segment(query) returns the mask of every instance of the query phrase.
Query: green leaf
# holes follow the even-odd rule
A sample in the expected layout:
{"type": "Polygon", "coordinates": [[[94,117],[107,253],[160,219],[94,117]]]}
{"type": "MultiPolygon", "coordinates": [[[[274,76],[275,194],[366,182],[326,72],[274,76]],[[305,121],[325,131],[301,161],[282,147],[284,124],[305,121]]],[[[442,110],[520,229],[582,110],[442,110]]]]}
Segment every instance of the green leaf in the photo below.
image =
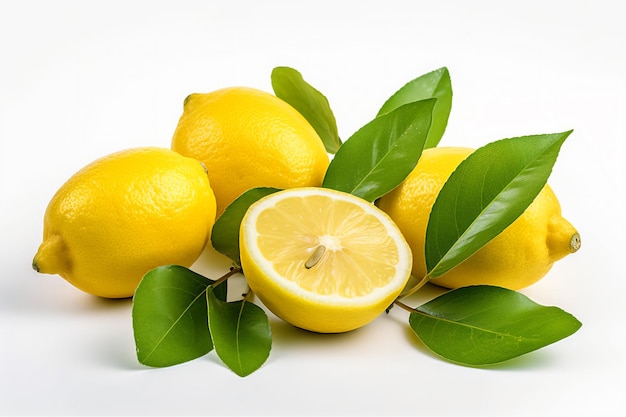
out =
{"type": "Polygon", "coordinates": [[[379,116],[405,104],[430,98],[436,98],[437,100],[433,112],[432,124],[424,148],[428,148],[435,147],[442,138],[447,126],[452,104],[452,87],[449,72],[445,66],[436,70],[423,75],[407,83],[389,98],[383,105],[379,111],[379,116]]]}
{"type": "Polygon", "coordinates": [[[430,278],[436,278],[465,260],[502,231],[524,212],[545,185],[555,162],[562,144],[572,131],[562,133],[528,136],[504,139],[490,143],[475,151],[457,167],[442,188],[432,208],[426,232],[425,252],[426,264],[430,278]]]}
{"type": "Polygon", "coordinates": [[[372,202],[393,189],[402,182],[415,166],[421,154],[429,130],[435,98],[404,105],[373,120],[353,134],[341,147],[329,165],[322,186],[350,193],[372,202]]]}
{"type": "Polygon", "coordinates": [[[410,326],[423,343],[436,354],[451,361],[472,366],[490,365],[508,360],[549,345],[573,334],[581,327],[581,323],[574,317],[560,308],[541,306],[520,293],[499,287],[487,286],[471,286],[451,291],[417,308],[417,312],[410,314],[409,321],[410,326]]]}
{"type": "MultiPolygon", "coordinates": [[[[155,367],[171,366],[197,358],[211,351],[213,347],[206,318],[207,308],[205,291],[212,281],[182,266],[168,265],[151,270],[144,276],[137,289],[133,299],[132,316],[134,335],[139,363],[155,367]]],[[[219,285],[216,297],[226,300],[226,285],[219,285]]]]}
{"type": "Polygon", "coordinates": [[[288,67],[277,67],[272,70],[271,78],[272,86],[276,96],[288,103],[303,115],[319,135],[328,153],[336,153],[341,145],[341,141],[338,134],[338,130],[335,117],[325,96],[305,81],[299,71],[288,67]]]}
{"type": "Polygon", "coordinates": [[[240,264],[239,251],[239,230],[241,222],[250,205],[262,197],[274,193],[280,189],[265,187],[267,188],[254,188],[247,191],[240,196],[227,207],[224,212],[216,221],[213,227],[211,235],[211,242],[214,248],[219,252],[227,256],[238,265],[240,264]]]}
{"type": "Polygon", "coordinates": [[[247,298],[234,302],[225,302],[216,297],[210,287],[207,292],[209,326],[217,354],[224,363],[239,376],[246,376],[260,368],[270,355],[272,338],[268,317],[262,309],[254,304],[247,301],[247,298]]]}

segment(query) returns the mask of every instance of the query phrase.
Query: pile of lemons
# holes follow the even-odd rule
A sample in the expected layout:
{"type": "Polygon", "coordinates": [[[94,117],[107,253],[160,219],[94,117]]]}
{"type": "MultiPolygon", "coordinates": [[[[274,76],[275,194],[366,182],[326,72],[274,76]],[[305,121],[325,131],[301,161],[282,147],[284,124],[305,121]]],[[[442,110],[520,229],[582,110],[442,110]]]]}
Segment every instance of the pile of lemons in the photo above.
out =
{"type": "MultiPolygon", "coordinates": [[[[191,266],[209,243],[212,227],[225,208],[245,191],[255,187],[273,187],[284,190],[259,199],[247,212],[240,227],[241,265],[251,289],[273,313],[295,326],[318,332],[343,332],[363,326],[383,312],[401,293],[412,274],[417,277],[425,276],[424,245],[426,225],[435,197],[455,167],[473,151],[465,148],[436,148],[425,150],[415,169],[400,186],[374,204],[342,192],[320,188],[330,159],[317,133],[298,111],[274,95],[250,88],[236,87],[188,96],[169,148],[130,148],[96,160],[73,175],[54,195],[44,215],[43,240],[34,258],[32,267],[40,273],[57,274],[79,289],[98,296],[112,298],[132,297],[143,275],[155,267],[170,264],[191,266]]],[[[469,259],[436,280],[437,284],[452,288],[475,284],[490,284],[518,290],[544,277],[554,262],[576,249],[580,239],[575,229],[562,217],[559,202],[547,185],[521,217],[469,259]]]]}

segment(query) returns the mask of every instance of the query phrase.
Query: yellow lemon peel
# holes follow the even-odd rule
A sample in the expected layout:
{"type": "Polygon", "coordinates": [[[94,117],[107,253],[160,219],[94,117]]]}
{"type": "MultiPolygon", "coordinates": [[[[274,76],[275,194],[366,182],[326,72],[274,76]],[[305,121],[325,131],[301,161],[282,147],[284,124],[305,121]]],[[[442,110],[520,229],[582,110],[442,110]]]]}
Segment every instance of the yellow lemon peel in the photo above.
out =
{"type": "Polygon", "coordinates": [[[139,282],[145,273],[158,266],[168,264],[190,265],[199,257],[209,238],[216,211],[215,198],[205,171],[197,160],[183,156],[169,149],[157,148],[135,148],[114,153],[91,163],[72,176],[57,192],[51,200],[45,213],[43,240],[33,260],[33,268],[40,273],[59,275],[78,288],[91,294],[109,298],[123,298],[132,296],[139,282]]]}
{"type": "Polygon", "coordinates": [[[182,154],[202,161],[206,167],[217,202],[217,212],[218,218],[227,206],[244,192],[254,187],[273,187],[282,189],[297,187],[320,186],[329,163],[329,158],[319,136],[304,117],[290,105],[273,95],[259,90],[243,87],[229,87],[204,94],[191,94],[185,99],[184,109],[172,138],[172,149],[182,154]]]}
{"type": "MultiPolygon", "coordinates": [[[[442,275],[431,280],[434,284],[450,288],[481,284],[494,285],[516,290],[529,286],[544,277],[554,262],[580,249],[580,236],[574,227],[562,216],[559,202],[550,186],[546,185],[523,214],[502,232],[464,262],[442,275]]],[[[424,252],[426,230],[431,209],[440,190],[454,170],[473,150],[468,148],[452,147],[439,147],[424,150],[418,164],[401,185],[378,201],[378,206],[394,220],[408,241],[413,253],[413,275],[418,278],[427,276],[424,252]]]]}

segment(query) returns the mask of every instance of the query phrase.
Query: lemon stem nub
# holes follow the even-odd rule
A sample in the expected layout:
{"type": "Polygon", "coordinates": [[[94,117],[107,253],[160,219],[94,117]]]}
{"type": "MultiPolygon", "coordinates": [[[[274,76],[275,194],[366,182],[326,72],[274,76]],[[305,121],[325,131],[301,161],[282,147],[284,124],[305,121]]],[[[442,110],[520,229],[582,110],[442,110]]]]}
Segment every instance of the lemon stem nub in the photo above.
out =
{"type": "Polygon", "coordinates": [[[570,249],[572,253],[576,252],[581,246],[581,239],[579,233],[576,233],[571,237],[570,242],[570,249]]]}
{"type": "Polygon", "coordinates": [[[313,252],[311,256],[309,258],[305,263],[305,269],[309,269],[317,265],[325,252],[326,248],[324,245],[319,245],[313,252]]]}

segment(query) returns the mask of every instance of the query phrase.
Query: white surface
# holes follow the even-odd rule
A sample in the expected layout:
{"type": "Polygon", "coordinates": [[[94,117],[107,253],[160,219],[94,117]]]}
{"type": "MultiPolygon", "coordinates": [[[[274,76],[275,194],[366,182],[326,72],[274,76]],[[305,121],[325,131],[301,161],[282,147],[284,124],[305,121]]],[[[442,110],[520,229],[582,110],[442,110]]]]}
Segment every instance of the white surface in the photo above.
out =
{"type": "MultiPolygon", "coordinates": [[[[297,415],[301,414],[378,415],[625,415],[625,361],[624,182],[625,52],[624,7],[622,2],[478,1],[278,1],[12,2],[0,1],[0,137],[1,141],[0,414],[297,415]],[[385,99],[408,80],[445,65],[450,69],[454,89],[453,110],[442,145],[479,146],[504,137],[575,129],[563,148],[550,181],[562,203],[565,216],[580,229],[584,244],[578,253],[559,262],[544,280],[523,292],[539,303],[559,306],[581,319],[584,327],[571,338],[492,369],[476,369],[452,365],[429,354],[409,331],[406,314],[398,308],[357,332],[333,336],[310,335],[273,320],[274,344],[270,358],[262,369],[243,380],[225,368],[214,354],[167,370],[140,367],[135,358],[129,301],[106,301],[82,294],[58,277],[37,275],[29,265],[41,238],[43,211],[54,192],[71,174],[93,159],[123,148],[147,145],[168,146],[187,94],[240,84],[270,91],[270,69],[281,64],[296,68],[330,99],[344,139],[373,117],[385,99]]],[[[226,268],[223,259],[208,257],[197,264],[201,272],[226,268]]]]}

